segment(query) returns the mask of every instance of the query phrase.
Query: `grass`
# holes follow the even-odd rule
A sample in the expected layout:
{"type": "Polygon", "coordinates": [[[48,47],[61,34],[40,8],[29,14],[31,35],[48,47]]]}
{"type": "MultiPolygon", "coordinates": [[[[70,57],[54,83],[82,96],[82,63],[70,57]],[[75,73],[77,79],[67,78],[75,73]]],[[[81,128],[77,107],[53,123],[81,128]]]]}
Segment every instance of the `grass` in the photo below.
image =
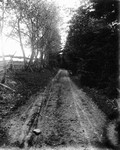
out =
{"type": "Polygon", "coordinates": [[[46,87],[46,86],[54,75],[53,75],[54,73],[52,71],[48,70],[43,70],[40,72],[30,72],[24,71],[12,72],[8,72],[7,75],[5,84],[13,89],[15,89],[15,92],[13,92],[9,90],[2,87],[0,87],[0,137],[3,137],[1,138],[0,139],[0,146],[1,146],[5,143],[7,143],[7,137],[5,125],[9,118],[10,118],[13,116],[20,116],[18,115],[24,111],[22,109],[24,105],[27,108],[30,104],[34,102],[34,100],[38,94],[38,92],[40,93],[44,91],[46,87]],[[32,95],[32,99],[31,97],[32,95]]]}
{"type": "Polygon", "coordinates": [[[101,148],[89,146],[85,147],[78,145],[80,146],[67,146],[61,147],[63,146],[57,147],[52,147],[54,148],[50,147],[45,147],[39,148],[33,147],[26,149],[21,149],[16,147],[12,147],[0,148],[0,150],[109,150],[111,149],[101,148]]]}

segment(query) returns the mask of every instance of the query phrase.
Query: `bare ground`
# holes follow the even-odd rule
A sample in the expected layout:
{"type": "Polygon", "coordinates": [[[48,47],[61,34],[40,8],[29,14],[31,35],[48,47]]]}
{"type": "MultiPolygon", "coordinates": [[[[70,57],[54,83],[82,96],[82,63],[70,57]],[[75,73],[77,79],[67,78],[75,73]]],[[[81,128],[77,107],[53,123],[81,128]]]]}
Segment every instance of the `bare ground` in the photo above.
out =
{"type": "MultiPolygon", "coordinates": [[[[106,122],[106,118],[103,112],[101,112],[98,108],[88,96],[72,82],[66,70],[61,70],[55,77],[47,87],[43,93],[39,93],[32,101],[31,99],[31,104],[23,106],[19,109],[19,113],[14,115],[4,124],[8,132],[9,141],[11,145],[25,147],[26,150],[29,146],[29,149],[35,149],[34,146],[39,147],[38,149],[45,150],[69,150],[67,149],[76,150],[78,149],[83,150],[91,150],[96,149],[94,150],[107,149],[102,147],[102,144],[96,147],[96,145],[102,143],[104,138],[103,135],[103,130],[106,122]],[[34,129],[40,129],[41,133],[37,137],[33,132],[34,129]],[[53,147],[53,148],[46,146],[48,145],[53,147]]],[[[33,99],[33,97],[30,98],[33,99]]]]}

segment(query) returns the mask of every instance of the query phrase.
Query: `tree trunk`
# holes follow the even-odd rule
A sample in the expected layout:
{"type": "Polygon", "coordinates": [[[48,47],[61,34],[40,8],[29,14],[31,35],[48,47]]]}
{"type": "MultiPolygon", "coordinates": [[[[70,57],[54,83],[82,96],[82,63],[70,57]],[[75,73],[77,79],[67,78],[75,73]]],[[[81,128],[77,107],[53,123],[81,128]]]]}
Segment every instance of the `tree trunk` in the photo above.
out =
{"type": "Polygon", "coordinates": [[[29,63],[31,65],[33,61],[34,57],[34,50],[32,50],[32,51],[29,63]]]}
{"type": "Polygon", "coordinates": [[[31,54],[29,63],[28,67],[29,65],[30,67],[33,62],[35,54],[34,47],[32,42],[33,42],[31,37],[31,54]]]}
{"type": "Polygon", "coordinates": [[[24,64],[24,68],[26,64],[26,58],[24,49],[23,45],[22,40],[20,29],[20,19],[18,19],[18,32],[20,43],[21,49],[23,54],[24,64]]]}
{"type": "Polygon", "coordinates": [[[3,76],[1,82],[5,82],[6,76],[6,63],[3,50],[3,34],[4,22],[5,8],[5,4],[4,0],[2,2],[2,17],[0,18],[2,18],[0,22],[0,28],[1,26],[0,31],[0,40],[1,44],[0,42],[0,48],[2,53],[3,63],[3,71],[4,69],[3,76]]]}
{"type": "Polygon", "coordinates": [[[44,58],[43,60],[44,54],[42,50],[41,50],[40,54],[41,52],[40,57],[40,67],[43,68],[44,64],[44,58]]]}

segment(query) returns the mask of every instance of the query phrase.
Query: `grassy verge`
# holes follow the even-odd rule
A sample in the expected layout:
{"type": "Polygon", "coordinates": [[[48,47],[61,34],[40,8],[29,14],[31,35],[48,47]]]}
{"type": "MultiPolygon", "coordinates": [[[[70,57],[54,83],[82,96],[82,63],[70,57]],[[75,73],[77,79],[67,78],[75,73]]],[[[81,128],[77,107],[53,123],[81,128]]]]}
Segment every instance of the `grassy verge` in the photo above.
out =
{"type": "Polygon", "coordinates": [[[19,108],[24,108],[23,106],[27,107],[31,103],[33,103],[35,98],[38,94],[36,93],[42,93],[51,79],[53,78],[54,74],[54,72],[49,70],[43,70],[40,72],[27,72],[20,70],[22,71],[16,72],[8,72],[5,84],[15,90],[15,92],[14,92],[2,87],[0,87],[0,146],[4,144],[4,143],[7,144],[7,140],[6,129],[5,130],[4,125],[7,121],[7,120],[13,116],[17,116],[23,111],[19,108]],[[30,98],[31,97],[33,98],[30,98]]]}

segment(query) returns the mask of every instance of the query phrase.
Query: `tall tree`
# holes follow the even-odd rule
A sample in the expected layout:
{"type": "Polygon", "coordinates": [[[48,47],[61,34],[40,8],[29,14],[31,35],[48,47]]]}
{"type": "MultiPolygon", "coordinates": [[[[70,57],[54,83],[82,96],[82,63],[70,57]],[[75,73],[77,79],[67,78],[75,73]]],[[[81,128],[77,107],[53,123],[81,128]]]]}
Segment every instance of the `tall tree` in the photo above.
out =
{"type": "Polygon", "coordinates": [[[51,39],[53,35],[53,32],[55,32],[59,33],[58,27],[58,15],[56,6],[52,3],[46,1],[40,0],[39,2],[39,0],[32,2],[34,1],[20,0],[22,1],[13,0],[11,4],[11,5],[15,11],[16,10],[19,15],[20,16],[21,16],[21,25],[22,27],[24,24],[24,28],[22,28],[21,33],[22,35],[27,36],[27,42],[30,46],[31,48],[31,52],[30,63],[28,64],[32,64],[35,59],[39,57],[39,62],[41,62],[41,66],[43,65],[43,61],[45,61],[47,57],[48,53],[47,52],[48,43],[50,48],[50,41],[53,42],[49,39],[51,39]]]}
{"type": "Polygon", "coordinates": [[[3,67],[4,73],[3,74],[2,81],[0,82],[4,83],[5,82],[6,72],[6,63],[4,55],[3,46],[3,32],[5,19],[6,7],[6,2],[7,1],[4,0],[0,1],[0,11],[1,15],[0,20],[0,48],[2,53],[3,61],[3,67]]]}
{"type": "Polygon", "coordinates": [[[18,20],[17,26],[18,24],[18,32],[20,43],[21,49],[23,54],[24,62],[24,67],[26,64],[26,58],[24,48],[22,41],[21,31],[20,24],[20,17],[18,20]]]}
{"type": "Polygon", "coordinates": [[[120,1],[118,0],[104,0],[106,1],[102,0],[91,0],[91,3],[92,1],[94,11],[91,12],[93,13],[91,13],[93,17],[97,18],[101,19],[99,18],[104,18],[108,24],[110,24],[117,21],[118,23],[119,19],[119,11],[120,1]]]}
{"type": "Polygon", "coordinates": [[[109,94],[114,96],[116,89],[118,85],[118,36],[119,29],[118,26],[118,14],[117,7],[112,7],[113,3],[109,3],[109,1],[105,1],[99,0],[101,1],[94,0],[94,2],[92,1],[91,5],[84,7],[80,7],[72,19],[71,22],[70,30],[68,35],[67,42],[65,47],[64,54],[65,60],[67,60],[67,67],[73,71],[73,73],[82,75],[81,82],[82,85],[91,86],[89,87],[105,88],[114,89],[112,90],[108,90],[108,96],[109,94]],[[103,11],[103,7],[102,7],[105,3],[106,5],[107,10],[103,11]],[[115,11],[116,13],[112,15],[115,11]],[[112,16],[110,18],[110,13],[112,16]],[[98,6],[99,4],[99,8],[98,10],[98,6]]]}

